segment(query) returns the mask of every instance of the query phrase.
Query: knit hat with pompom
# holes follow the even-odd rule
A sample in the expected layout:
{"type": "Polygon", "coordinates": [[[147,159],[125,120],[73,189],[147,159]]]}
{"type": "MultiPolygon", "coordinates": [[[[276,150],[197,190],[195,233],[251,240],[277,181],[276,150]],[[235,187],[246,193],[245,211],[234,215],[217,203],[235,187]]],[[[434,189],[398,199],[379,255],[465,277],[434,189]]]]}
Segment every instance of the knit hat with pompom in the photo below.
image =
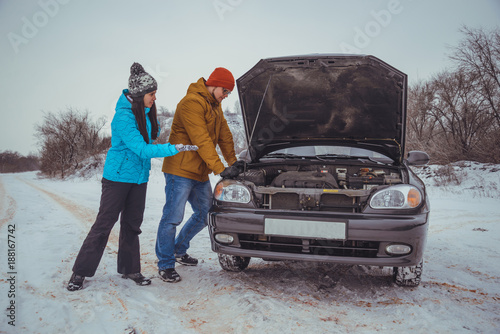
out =
{"type": "Polygon", "coordinates": [[[139,97],[151,92],[157,90],[157,83],[155,79],[151,75],[146,72],[142,66],[138,63],[134,62],[130,69],[131,74],[129,78],[128,86],[130,94],[134,97],[139,97]]]}

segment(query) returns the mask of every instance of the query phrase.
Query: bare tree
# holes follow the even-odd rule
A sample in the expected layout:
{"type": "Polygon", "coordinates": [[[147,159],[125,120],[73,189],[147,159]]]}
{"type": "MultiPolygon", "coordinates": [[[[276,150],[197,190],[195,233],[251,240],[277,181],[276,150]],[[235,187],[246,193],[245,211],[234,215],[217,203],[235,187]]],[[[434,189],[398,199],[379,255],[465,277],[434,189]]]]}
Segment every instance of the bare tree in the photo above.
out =
{"type": "Polygon", "coordinates": [[[407,127],[407,146],[408,150],[417,150],[428,151],[432,150],[433,143],[435,139],[437,122],[432,113],[434,94],[435,93],[433,85],[429,82],[419,82],[409,87],[408,94],[407,127]]]}
{"type": "Polygon", "coordinates": [[[443,72],[434,78],[433,85],[435,90],[433,104],[431,111],[432,116],[437,123],[441,131],[434,138],[440,141],[442,158],[447,162],[467,159],[480,160],[485,160],[482,148],[483,134],[489,131],[492,120],[492,115],[486,111],[488,106],[484,98],[475,88],[475,84],[477,77],[473,74],[460,71],[453,72],[443,72]]]}
{"type": "Polygon", "coordinates": [[[167,108],[163,106],[159,106],[157,109],[157,116],[160,127],[160,134],[156,140],[157,145],[158,144],[162,144],[167,143],[169,138],[171,125],[172,123],[175,112],[171,111],[167,108]]]}
{"type": "Polygon", "coordinates": [[[110,143],[108,139],[103,137],[100,133],[105,123],[105,119],[101,118],[94,122],[90,119],[88,111],[82,112],[70,108],[65,112],[53,113],[49,112],[44,115],[43,123],[35,128],[38,140],[41,147],[41,171],[51,176],[58,174],[64,179],[68,172],[73,172],[81,167],[81,163],[86,159],[102,152],[108,148],[110,143]]]}
{"type": "Polygon", "coordinates": [[[479,29],[464,27],[460,30],[465,36],[457,47],[453,48],[453,52],[450,57],[455,63],[456,67],[440,73],[427,82],[419,83],[410,87],[408,97],[407,144],[408,149],[420,149],[428,152],[434,163],[447,163],[459,160],[475,160],[485,162],[500,162],[500,30],[496,29],[490,32],[479,29]]]}
{"type": "Polygon", "coordinates": [[[455,49],[450,58],[456,62],[460,71],[467,72],[476,78],[476,88],[490,106],[489,110],[495,118],[498,127],[500,124],[500,31],[498,28],[489,32],[481,28],[475,29],[463,26],[461,30],[465,37],[455,49]]]}
{"type": "Polygon", "coordinates": [[[245,135],[244,131],[243,120],[241,113],[224,112],[224,115],[228,124],[228,126],[232,134],[234,145],[235,151],[237,155],[243,150],[247,148],[245,135]]]}
{"type": "Polygon", "coordinates": [[[8,150],[6,151],[0,152],[0,173],[16,173],[21,172],[39,170],[39,158],[31,154],[27,156],[22,156],[17,152],[13,152],[8,150]]]}
{"type": "Polygon", "coordinates": [[[160,118],[164,117],[169,118],[174,116],[175,111],[171,111],[167,108],[163,106],[158,106],[157,111],[158,118],[160,118]]]}

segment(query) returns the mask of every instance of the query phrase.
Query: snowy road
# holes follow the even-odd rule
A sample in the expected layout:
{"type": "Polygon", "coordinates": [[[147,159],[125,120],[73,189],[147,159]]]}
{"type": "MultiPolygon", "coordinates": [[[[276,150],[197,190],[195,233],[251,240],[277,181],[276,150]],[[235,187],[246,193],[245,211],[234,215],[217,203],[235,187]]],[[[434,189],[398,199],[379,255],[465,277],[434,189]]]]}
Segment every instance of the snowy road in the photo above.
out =
{"type": "MultiPolygon", "coordinates": [[[[116,274],[116,231],[111,237],[96,276],[87,279],[83,290],[69,293],[65,288],[76,254],[94,219],[99,205],[100,185],[99,179],[59,181],[38,179],[35,173],[0,174],[0,305],[5,311],[0,320],[0,333],[319,333],[364,333],[387,332],[444,333],[500,333],[500,209],[497,197],[472,197],[465,186],[445,190],[430,185],[428,190],[431,196],[431,221],[422,282],[418,288],[401,288],[393,284],[388,269],[340,265],[287,262],[267,262],[253,258],[248,269],[242,273],[231,273],[220,270],[216,255],[211,251],[207,230],[203,231],[193,240],[190,254],[201,259],[197,267],[176,267],[184,280],[176,284],[163,283],[157,276],[154,249],[156,230],[164,199],[162,174],[153,173],[148,187],[148,198],[141,242],[143,273],[154,278],[151,286],[140,287],[116,274]],[[9,240],[15,240],[15,249],[10,248],[9,240]],[[14,256],[8,257],[8,250],[14,251],[14,256]],[[10,325],[13,314],[15,326],[10,325]]],[[[493,175],[478,169],[474,182],[493,175]]]]}

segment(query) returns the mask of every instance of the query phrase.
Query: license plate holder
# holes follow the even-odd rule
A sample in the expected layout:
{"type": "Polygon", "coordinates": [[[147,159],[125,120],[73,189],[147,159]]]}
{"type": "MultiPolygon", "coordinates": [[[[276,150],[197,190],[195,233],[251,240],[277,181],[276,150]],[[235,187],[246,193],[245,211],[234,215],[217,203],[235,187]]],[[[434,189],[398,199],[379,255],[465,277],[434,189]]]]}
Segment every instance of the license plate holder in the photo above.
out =
{"type": "Polygon", "coordinates": [[[346,230],[347,225],[346,222],[338,221],[333,222],[331,221],[322,221],[300,220],[287,219],[265,218],[264,231],[265,235],[270,235],[294,237],[321,239],[327,239],[346,240],[347,231],[346,230]]]}

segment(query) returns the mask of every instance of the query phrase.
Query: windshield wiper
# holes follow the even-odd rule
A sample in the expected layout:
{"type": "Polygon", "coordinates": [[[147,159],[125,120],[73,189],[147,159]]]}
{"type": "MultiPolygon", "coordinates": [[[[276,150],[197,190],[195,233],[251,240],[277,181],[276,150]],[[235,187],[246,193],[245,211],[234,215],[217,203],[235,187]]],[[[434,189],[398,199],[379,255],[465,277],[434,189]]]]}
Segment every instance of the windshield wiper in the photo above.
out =
{"type": "Polygon", "coordinates": [[[264,158],[268,157],[277,158],[301,158],[303,157],[294,154],[284,153],[269,153],[262,157],[264,158]]]}
{"type": "Polygon", "coordinates": [[[375,163],[380,164],[386,164],[381,161],[380,161],[368,156],[359,156],[355,158],[362,160],[360,159],[368,160],[375,163]]]}
{"type": "Polygon", "coordinates": [[[356,159],[359,157],[354,157],[349,155],[337,154],[322,154],[320,155],[316,155],[315,157],[321,160],[322,159],[349,159],[354,158],[352,159],[356,159]]]}
{"type": "Polygon", "coordinates": [[[320,155],[316,155],[316,156],[319,160],[326,159],[349,159],[364,160],[368,160],[375,163],[380,164],[384,164],[380,161],[376,160],[371,157],[367,156],[354,156],[338,154],[322,154],[320,155]]]}

